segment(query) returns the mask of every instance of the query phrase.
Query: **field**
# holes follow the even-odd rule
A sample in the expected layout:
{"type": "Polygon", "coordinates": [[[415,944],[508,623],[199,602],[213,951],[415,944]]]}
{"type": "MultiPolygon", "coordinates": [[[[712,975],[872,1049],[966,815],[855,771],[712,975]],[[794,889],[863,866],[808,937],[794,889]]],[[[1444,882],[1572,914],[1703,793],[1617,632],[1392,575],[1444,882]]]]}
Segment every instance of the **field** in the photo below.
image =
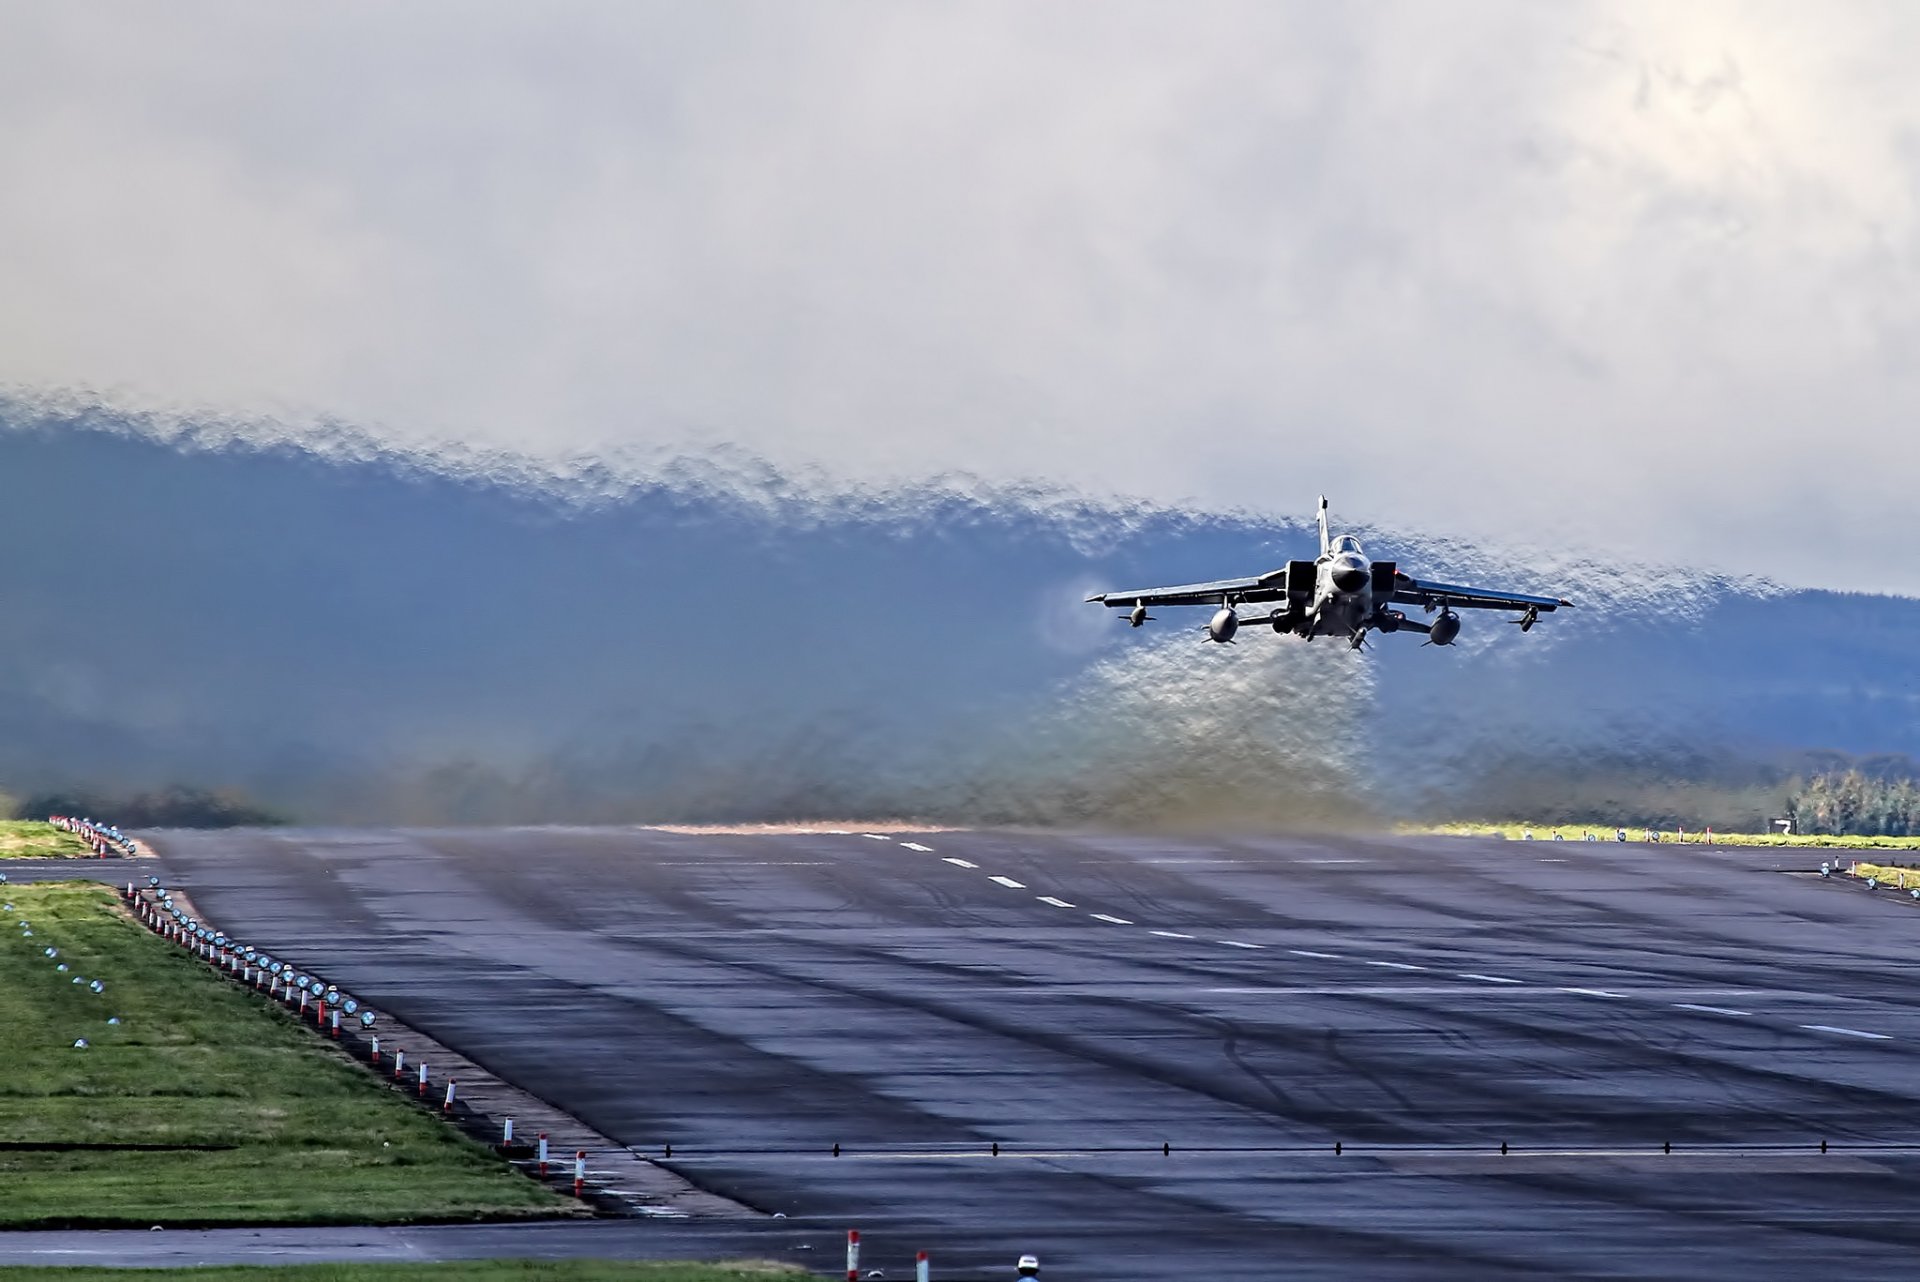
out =
{"type": "Polygon", "coordinates": [[[581,1213],[578,1207],[505,1166],[488,1151],[383,1085],[283,1012],[225,981],[131,921],[107,889],[89,885],[0,886],[0,1017],[8,1063],[0,1078],[0,1228],[450,1220],[581,1213]]]}
{"type": "MultiPolygon", "coordinates": [[[[1920,851],[1920,837],[1800,835],[1789,836],[1764,833],[1715,833],[1711,841],[1717,846],[1762,846],[1788,848],[1801,847],[1815,849],[1920,851]]],[[[1593,826],[1577,824],[1529,824],[1518,822],[1451,824],[1407,829],[1416,832],[1461,836],[1499,836],[1518,841],[1529,828],[1537,840],[1551,841],[1556,830],[1569,841],[1581,841],[1587,831],[1592,831],[1602,840],[1612,841],[1615,837],[1615,826],[1593,826]]],[[[1643,826],[1627,826],[1629,842],[1643,841],[1645,831],[1643,826]]],[[[1698,832],[1688,831],[1685,836],[1686,844],[1694,844],[1699,838],[1698,832]]],[[[1664,830],[1663,841],[1675,841],[1673,830],[1664,830]]]]}
{"type": "Polygon", "coordinates": [[[37,820],[0,820],[0,859],[19,858],[68,858],[91,857],[92,852],[79,837],[37,820]]]}
{"type": "MultiPolygon", "coordinates": [[[[802,1270],[775,1263],[744,1262],[728,1264],[640,1263],[605,1261],[511,1261],[486,1260],[449,1263],[387,1263],[167,1269],[162,1272],[138,1274],[175,1282],[255,1282],[262,1279],[284,1279],[288,1282],[766,1282],[770,1279],[805,1276],[802,1270]]],[[[40,1282],[128,1282],[128,1271],[100,1268],[0,1268],[0,1279],[40,1282]]]]}

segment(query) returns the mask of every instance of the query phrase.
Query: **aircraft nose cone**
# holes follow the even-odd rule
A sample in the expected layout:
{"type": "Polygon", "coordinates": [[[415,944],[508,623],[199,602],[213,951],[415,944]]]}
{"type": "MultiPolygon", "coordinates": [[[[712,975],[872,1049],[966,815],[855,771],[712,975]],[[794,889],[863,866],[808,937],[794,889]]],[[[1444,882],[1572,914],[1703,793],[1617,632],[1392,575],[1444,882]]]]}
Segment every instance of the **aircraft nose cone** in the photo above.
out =
{"type": "Polygon", "coordinates": [[[1366,568],[1351,564],[1345,564],[1335,568],[1331,577],[1334,587],[1345,594],[1357,592],[1368,583],[1369,573],[1366,568]]]}

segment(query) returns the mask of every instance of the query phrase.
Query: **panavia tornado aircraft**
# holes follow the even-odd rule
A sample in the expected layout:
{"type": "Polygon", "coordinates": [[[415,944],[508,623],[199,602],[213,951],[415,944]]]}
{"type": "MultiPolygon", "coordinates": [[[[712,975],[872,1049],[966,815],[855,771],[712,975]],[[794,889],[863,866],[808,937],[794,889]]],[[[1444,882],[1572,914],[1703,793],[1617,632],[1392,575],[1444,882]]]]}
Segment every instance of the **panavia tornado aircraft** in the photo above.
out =
{"type": "Polygon", "coordinates": [[[1357,650],[1363,646],[1369,629],[1389,634],[1405,630],[1427,635],[1427,644],[1446,646],[1456,641],[1462,623],[1454,608],[1516,609],[1521,613],[1512,623],[1529,632],[1542,613],[1573,604],[1569,600],[1452,585],[1416,579],[1400,571],[1394,561],[1369,561],[1353,535],[1331,536],[1327,498],[1320,497],[1318,513],[1321,553],[1315,561],[1296,561],[1257,577],[1103,593],[1087,600],[1130,611],[1125,618],[1136,628],[1155,617],[1147,612],[1152,607],[1210,605],[1217,608],[1204,630],[1212,642],[1231,643],[1240,627],[1267,624],[1278,634],[1342,636],[1357,650]],[[1413,620],[1392,605],[1417,602],[1427,613],[1440,612],[1430,623],[1413,620]],[[1238,612],[1241,606],[1269,606],[1267,613],[1245,618],[1238,612]]]}

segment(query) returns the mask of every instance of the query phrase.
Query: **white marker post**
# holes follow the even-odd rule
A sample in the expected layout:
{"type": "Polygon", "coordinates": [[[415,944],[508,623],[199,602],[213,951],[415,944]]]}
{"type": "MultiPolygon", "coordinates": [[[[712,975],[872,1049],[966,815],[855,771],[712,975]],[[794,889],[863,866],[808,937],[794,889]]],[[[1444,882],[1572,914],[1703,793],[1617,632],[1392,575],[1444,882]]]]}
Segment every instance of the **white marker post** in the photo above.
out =
{"type": "Polygon", "coordinates": [[[405,1065],[405,1053],[403,1048],[396,1048],[394,1062],[394,1076],[396,1080],[404,1077],[405,1065]]]}
{"type": "Polygon", "coordinates": [[[846,1272],[847,1282],[858,1282],[859,1254],[859,1230],[849,1230],[847,1236],[847,1267],[846,1272]]]}
{"type": "Polygon", "coordinates": [[[341,1016],[338,1008],[333,1008],[331,1014],[331,1034],[334,1039],[339,1039],[341,1027],[341,1016]]]}
{"type": "Polygon", "coordinates": [[[444,1112],[451,1112],[455,1100],[456,1084],[453,1080],[449,1080],[445,1090],[442,1108],[444,1112]]]}
{"type": "Polygon", "coordinates": [[[380,1061],[380,1041],[378,1036],[374,1035],[371,1039],[371,1043],[370,1064],[377,1066],[380,1061]]]}
{"type": "Polygon", "coordinates": [[[418,1095],[425,1098],[428,1081],[428,1066],[424,1060],[418,1065],[418,1095]]]}
{"type": "Polygon", "coordinates": [[[503,1147],[511,1147],[513,1143],[513,1119],[510,1117],[504,1119],[503,1130],[503,1139],[502,1143],[503,1147]]]}
{"type": "Polygon", "coordinates": [[[916,1260],[916,1282],[930,1282],[930,1257],[929,1252],[922,1250],[917,1253],[916,1260]]]}
{"type": "Polygon", "coordinates": [[[538,1134],[537,1149],[538,1172],[541,1178],[546,1178],[548,1174],[548,1133],[542,1132],[538,1134]]]}
{"type": "Polygon", "coordinates": [[[580,1150],[576,1152],[573,1189],[573,1195],[577,1198],[583,1197],[584,1185],[586,1173],[586,1150],[580,1150]]]}

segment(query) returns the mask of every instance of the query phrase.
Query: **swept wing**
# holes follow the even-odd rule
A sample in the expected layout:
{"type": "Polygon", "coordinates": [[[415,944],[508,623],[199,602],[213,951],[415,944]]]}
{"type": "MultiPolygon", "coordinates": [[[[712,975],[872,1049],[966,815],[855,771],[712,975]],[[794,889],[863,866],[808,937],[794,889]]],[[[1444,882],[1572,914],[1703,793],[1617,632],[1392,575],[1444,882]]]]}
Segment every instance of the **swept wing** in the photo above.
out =
{"type": "Polygon", "coordinates": [[[1392,600],[1397,603],[1410,603],[1430,607],[1443,605],[1455,608],[1499,608],[1551,612],[1563,606],[1571,607],[1569,600],[1441,583],[1435,581],[1414,579],[1403,575],[1396,578],[1392,600]]]}
{"type": "Polygon", "coordinates": [[[1229,596],[1235,603],[1273,601],[1285,598],[1287,584],[1286,571],[1282,569],[1263,576],[1159,587],[1108,592],[1091,596],[1087,600],[1118,608],[1141,603],[1148,606],[1195,605],[1218,605],[1229,596]]]}

